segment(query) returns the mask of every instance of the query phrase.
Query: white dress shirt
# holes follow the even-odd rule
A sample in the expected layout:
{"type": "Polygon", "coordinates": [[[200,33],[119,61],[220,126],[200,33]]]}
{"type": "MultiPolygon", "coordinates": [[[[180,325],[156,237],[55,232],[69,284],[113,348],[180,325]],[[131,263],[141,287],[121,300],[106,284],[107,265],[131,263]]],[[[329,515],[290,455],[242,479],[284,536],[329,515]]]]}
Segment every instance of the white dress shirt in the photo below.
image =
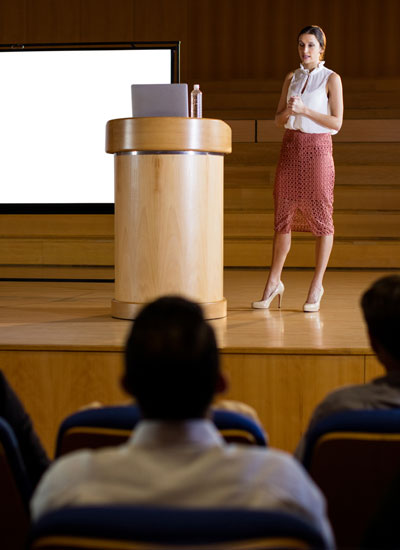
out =
{"type": "Polygon", "coordinates": [[[117,447],[75,452],[57,460],[44,475],[32,499],[31,508],[33,520],[52,509],[75,505],[128,504],[155,506],[195,508],[234,508],[273,509],[294,512],[311,521],[321,532],[329,544],[333,546],[333,537],[326,515],[324,498],[301,465],[289,454],[273,449],[226,444],[210,420],[197,420],[171,423],[145,420],[140,422],[127,443],[117,447]]]}
{"type": "MultiPolygon", "coordinates": [[[[304,104],[311,109],[323,114],[331,114],[327,92],[327,83],[329,78],[333,71],[324,67],[324,61],[321,61],[315,69],[311,72],[302,65],[294,73],[290,83],[287,95],[287,101],[293,96],[300,96],[304,104]]],[[[305,133],[325,133],[336,134],[337,131],[323,126],[303,115],[291,115],[285,124],[285,128],[295,130],[299,130],[305,133]]]]}

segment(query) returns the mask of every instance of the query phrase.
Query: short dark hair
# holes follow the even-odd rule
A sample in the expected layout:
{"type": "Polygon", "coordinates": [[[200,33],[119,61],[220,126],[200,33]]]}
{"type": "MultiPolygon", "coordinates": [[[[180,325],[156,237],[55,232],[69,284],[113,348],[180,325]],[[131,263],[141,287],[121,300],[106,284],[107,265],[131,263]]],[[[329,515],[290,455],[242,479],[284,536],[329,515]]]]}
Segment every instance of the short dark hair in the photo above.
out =
{"type": "Polygon", "coordinates": [[[379,279],[373,283],[371,287],[362,295],[361,304],[365,320],[367,324],[370,335],[377,340],[382,347],[396,360],[400,360],[400,275],[390,275],[379,279]]]}
{"type": "Polygon", "coordinates": [[[213,329],[205,320],[201,308],[196,304],[178,296],[168,296],[156,300],[143,308],[134,323],[126,344],[125,361],[125,385],[136,399],[145,418],[171,420],[180,420],[203,417],[211,403],[216,390],[219,373],[219,359],[217,345],[213,329]]]}
{"type": "Polygon", "coordinates": [[[300,36],[304,34],[311,34],[315,36],[320,45],[322,49],[320,56],[321,61],[324,57],[326,46],[326,37],[324,32],[319,26],[315,25],[309,25],[305,27],[299,32],[297,39],[298,42],[300,37],[300,36]]]}

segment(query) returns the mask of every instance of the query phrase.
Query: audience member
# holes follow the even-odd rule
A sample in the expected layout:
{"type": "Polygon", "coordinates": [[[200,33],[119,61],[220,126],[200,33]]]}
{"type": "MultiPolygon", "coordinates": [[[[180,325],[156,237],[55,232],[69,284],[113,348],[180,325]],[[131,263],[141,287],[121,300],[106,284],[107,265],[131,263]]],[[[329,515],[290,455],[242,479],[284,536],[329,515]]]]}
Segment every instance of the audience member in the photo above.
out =
{"type": "Polygon", "coordinates": [[[83,450],[67,455],[53,463],[37,488],[31,503],[33,519],[37,518],[47,511],[65,506],[122,503],[150,506],[205,508],[235,507],[258,509],[273,509],[293,512],[312,522],[322,533],[329,545],[333,547],[333,538],[326,514],[324,497],[299,463],[288,454],[274,449],[233,445],[226,444],[208,417],[208,411],[214,396],[225,389],[226,381],[220,370],[218,352],[214,333],[197,305],[179,297],[164,297],[146,306],[136,319],[126,345],[123,385],[136,399],[144,418],[138,425],[128,442],[118,447],[93,451],[83,450]]]}
{"type": "Polygon", "coordinates": [[[391,275],[378,279],[363,295],[361,299],[361,305],[368,332],[370,344],[378,359],[385,369],[386,374],[368,383],[343,387],[332,392],[318,405],[313,414],[307,431],[301,440],[294,454],[302,461],[307,435],[316,424],[326,417],[334,413],[347,410],[380,409],[400,408],[400,275],[391,275]]]}
{"type": "Polygon", "coordinates": [[[0,416],[6,420],[10,425],[14,432],[21,452],[32,487],[36,486],[42,475],[49,465],[50,461],[34,429],[30,417],[16,394],[4,375],[0,370],[0,416]]]}

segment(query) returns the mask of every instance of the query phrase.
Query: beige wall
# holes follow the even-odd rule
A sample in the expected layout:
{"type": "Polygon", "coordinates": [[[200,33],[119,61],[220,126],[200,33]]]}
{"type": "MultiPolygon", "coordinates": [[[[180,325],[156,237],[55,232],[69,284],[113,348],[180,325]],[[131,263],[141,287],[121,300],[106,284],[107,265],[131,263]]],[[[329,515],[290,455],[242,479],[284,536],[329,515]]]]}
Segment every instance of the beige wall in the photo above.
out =
{"type": "Polygon", "coordinates": [[[320,24],[328,37],[327,64],[345,77],[400,77],[400,59],[397,46],[398,22],[400,18],[400,2],[396,0],[309,0],[305,3],[298,0],[42,0],[2,0],[0,4],[0,43],[29,43],[40,42],[182,40],[182,79],[188,81],[224,80],[245,78],[260,79],[273,77],[280,78],[290,69],[298,63],[295,43],[298,30],[308,24],[320,24]]]}

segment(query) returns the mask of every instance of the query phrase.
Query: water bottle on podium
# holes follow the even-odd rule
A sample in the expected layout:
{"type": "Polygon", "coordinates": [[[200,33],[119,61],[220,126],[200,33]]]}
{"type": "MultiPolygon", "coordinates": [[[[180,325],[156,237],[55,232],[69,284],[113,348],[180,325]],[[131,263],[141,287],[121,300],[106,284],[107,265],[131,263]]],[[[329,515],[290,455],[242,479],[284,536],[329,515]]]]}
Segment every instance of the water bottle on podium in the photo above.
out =
{"type": "Polygon", "coordinates": [[[191,93],[191,107],[190,114],[192,118],[202,118],[202,92],[201,92],[199,84],[194,84],[194,87],[191,93]]]}

